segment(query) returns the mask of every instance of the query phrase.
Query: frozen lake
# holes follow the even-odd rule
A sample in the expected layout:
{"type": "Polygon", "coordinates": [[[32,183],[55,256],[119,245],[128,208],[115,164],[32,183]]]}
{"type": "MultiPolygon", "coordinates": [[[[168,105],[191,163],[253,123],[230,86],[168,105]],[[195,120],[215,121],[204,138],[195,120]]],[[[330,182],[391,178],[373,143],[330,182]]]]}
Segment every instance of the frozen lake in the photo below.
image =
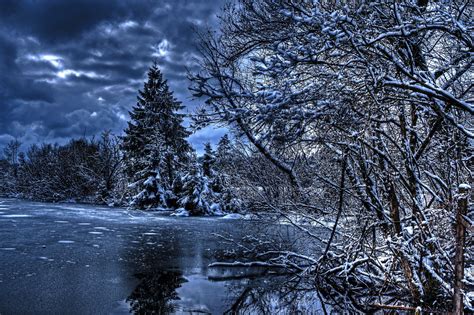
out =
{"type": "Polygon", "coordinates": [[[143,313],[152,309],[179,312],[200,312],[217,314],[225,311],[232,302],[232,295],[225,288],[231,281],[218,282],[208,280],[208,265],[225,246],[212,234],[247,230],[255,223],[215,218],[175,218],[160,214],[84,205],[58,204],[49,204],[6,199],[0,199],[0,314],[127,314],[132,310],[143,313]]]}
{"type": "MultiPolygon", "coordinates": [[[[221,314],[230,308],[242,293],[253,293],[249,288],[250,281],[246,279],[221,280],[221,276],[233,275],[236,270],[209,270],[208,265],[222,257],[224,251],[234,249],[212,233],[231,235],[236,238],[256,232],[262,224],[258,222],[217,218],[174,218],[162,213],[154,213],[86,205],[38,203],[11,199],[0,199],[0,314],[110,314],[149,313],[153,311],[160,314],[172,313],[187,314],[221,314]]],[[[260,290],[260,285],[266,286],[267,280],[252,283],[254,289],[260,290]]],[[[311,309],[319,308],[319,302],[311,301],[311,309]]],[[[268,299],[275,305],[272,294],[268,299]]]]}

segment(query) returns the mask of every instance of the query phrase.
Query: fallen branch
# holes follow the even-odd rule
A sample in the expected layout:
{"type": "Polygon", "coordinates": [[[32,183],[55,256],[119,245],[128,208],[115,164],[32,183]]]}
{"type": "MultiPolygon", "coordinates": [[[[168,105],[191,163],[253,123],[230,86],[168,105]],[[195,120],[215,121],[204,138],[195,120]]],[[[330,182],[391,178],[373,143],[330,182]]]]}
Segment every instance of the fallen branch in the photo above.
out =
{"type": "Polygon", "coordinates": [[[209,268],[216,267],[259,267],[278,268],[287,268],[291,267],[285,264],[277,264],[265,262],[256,261],[252,262],[240,262],[236,261],[231,263],[222,262],[218,262],[212,263],[208,265],[209,268]]]}
{"type": "MultiPolygon", "coordinates": [[[[382,309],[398,310],[407,311],[415,311],[415,314],[417,315],[422,313],[422,308],[420,307],[416,307],[397,305],[392,305],[376,304],[372,304],[371,307],[382,309]]],[[[429,312],[432,313],[431,309],[429,312]]]]}

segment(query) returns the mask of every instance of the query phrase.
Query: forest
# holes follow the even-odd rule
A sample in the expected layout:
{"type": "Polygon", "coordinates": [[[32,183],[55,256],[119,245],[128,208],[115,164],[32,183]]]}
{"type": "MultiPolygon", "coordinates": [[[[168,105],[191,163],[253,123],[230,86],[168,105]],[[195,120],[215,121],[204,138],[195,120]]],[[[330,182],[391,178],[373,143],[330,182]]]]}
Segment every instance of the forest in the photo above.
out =
{"type": "Polygon", "coordinates": [[[156,63],[150,66],[146,80],[131,111],[128,126],[120,136],[106,131],[94,138],[75,139],[64,145],[45,144],[32,146],[23,151],[18,140],[9,143],[0,162],[0,196],[46,201],[73,201],[129,207],[144,210],[170,210],[174,216],[257,214],[285,221],[306,236],[305,242],[317,249],[309,253],[283,248],[265,251],[258,250],[266,240],[261,238],[242,240],[245,258],[239,263],[283,267],[300,282],[332,292],[336,299],[347,299],[347,289],[358,310],[371,311],[385,307],[396,310],[449,312],[474,311],[474,276],[468,264],[474,259],[473,236],[461,226],[472,226],[474,219],[471,200],[474,166],[474,20],[474,7],[471,1],[306,1],[241,0],[229,4],[221,11],[218,29],[199,30],[200,44],[199,70],[189,73],[189,89],[203,105],[190,115],[191,125],[185,128],[183,105],[174,96],[156,63]],[[230,131],[214,147],[207,142],[203,156],[198,156],[187,139],[191,133],[207,126],[225,127],[230,131]]]}

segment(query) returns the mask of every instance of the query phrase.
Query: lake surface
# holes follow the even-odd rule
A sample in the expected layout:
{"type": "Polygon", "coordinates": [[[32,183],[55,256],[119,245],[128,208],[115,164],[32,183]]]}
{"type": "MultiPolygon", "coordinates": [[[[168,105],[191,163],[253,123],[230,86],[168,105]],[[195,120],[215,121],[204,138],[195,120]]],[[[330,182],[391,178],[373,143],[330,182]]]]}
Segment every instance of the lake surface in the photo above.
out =
{"type": "MultiPolygon", "coordinates": [[[[131,313],[146,314],[153,312],[157,314],[221,314],[242,301],[242,294],[248,294],[270,285],[268,279],[251,280],[239,278],[239,271],[234,268],[230,270],[209,269],[208,264],[226,257],[226,252],[234,251],[235,247],[219,238],[215,233],[236,239],[256,233],[262,226],[259,221],[229,220],[218,218],[174,218],[162,213],[154,213],[87,205],[38,203],[11,199],[0,199],[0,314],[127,314],[131,313]]],[[[315,298],[306,303],[315,314],[322,310],[319,299],[315,298]]],[[[280,309],[274,295],[267,295],[270,309],[280,309]]],[[[265,310],[248,308],[241,313],[265,313],[265,310]]]]}

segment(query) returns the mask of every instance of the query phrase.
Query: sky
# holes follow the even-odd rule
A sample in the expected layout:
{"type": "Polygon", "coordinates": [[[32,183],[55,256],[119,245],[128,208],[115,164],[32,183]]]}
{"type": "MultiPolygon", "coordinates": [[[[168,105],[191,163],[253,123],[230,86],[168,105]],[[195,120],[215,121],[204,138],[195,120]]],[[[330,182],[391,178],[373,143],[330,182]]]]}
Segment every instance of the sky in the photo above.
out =
{"type": "MultiPolygon", "coordinates": [[[[15,138],[21,141],[24,148],[33,143],[65,143],[71,138],[98,135],[105,129],[120,135],[129,119],[128,112],[136,102],[137,90],[143,86],[147,71],[153,60],[156,60],[175,95],[186,107],[185,112],[190,113],[201,101],[192,99],[188,86],[186,69],[196,70],[197,40],[195,28],[216,27],[218,14],[225,0],[16,0],[0,0],[0,148],[15,138]]],[[[200,151],[205,140],[214,142],[226,132],[222,129],[207,128],[190,137],[190,142],[200,151]]]]}

